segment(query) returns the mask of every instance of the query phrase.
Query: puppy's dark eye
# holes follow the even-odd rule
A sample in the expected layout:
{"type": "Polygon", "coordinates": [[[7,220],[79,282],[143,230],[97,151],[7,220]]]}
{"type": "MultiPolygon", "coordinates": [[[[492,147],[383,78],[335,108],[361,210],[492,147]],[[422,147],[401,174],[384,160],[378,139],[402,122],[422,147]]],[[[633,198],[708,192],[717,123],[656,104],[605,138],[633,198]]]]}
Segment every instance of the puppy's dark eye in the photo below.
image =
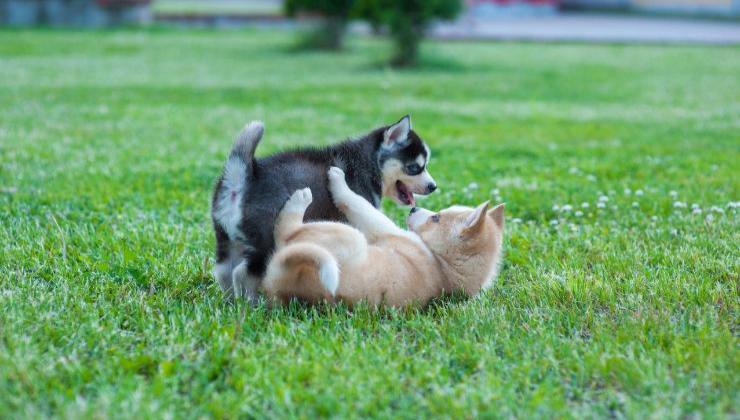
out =
{"type": "Polygon", "coordinates": [[[412,175],[416,175],[422,172],[422,167],[419,165],[415,163],[406,166],[406,170],[407,174],[412,175]]]}
{"type": "Polygon", "coordinates": [[[434,214],[436,215],[432,215],[431,218],[432,222],[437,223],[440,221],[440,215],[438,214],[434,214]]]}

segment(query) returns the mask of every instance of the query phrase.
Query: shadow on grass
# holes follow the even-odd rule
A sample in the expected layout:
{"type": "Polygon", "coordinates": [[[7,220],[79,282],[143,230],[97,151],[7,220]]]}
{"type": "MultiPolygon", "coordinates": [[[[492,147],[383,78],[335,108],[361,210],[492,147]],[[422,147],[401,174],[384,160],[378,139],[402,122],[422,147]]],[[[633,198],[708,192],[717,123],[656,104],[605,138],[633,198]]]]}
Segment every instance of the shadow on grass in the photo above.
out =
{"type": "Polygon", "coordinates": [[[335,303],[324,302],[318,303],[311,303],[294,299],[285,304],[272,304],[264,298],[257,305],[252,306],[243,301],[234,301],[230,303],[240,310],[251,310],[261,314],[269,319],[275,319],[299,321],[344,320],[352,318],[383,320],[388,321],[403,319],[408,319],[418,316],[432,316],[441,314],[453,307],[466,303],[469,299],[464,293],[460,292],[435,298],[425,305],[420,306],[410,305],[398,308],[384,305],[373,306],[364,301],[351,306],[343,302],[335,303]]]}
{"type": "Polygon", "coordinates": [[[367,72],[388,71],[393,71],[402,74],[462,74],[478,72],[486,69],[483,67],[466,65],[451,58],[436,54],[427,53],[422,55],[416,65],[409,67],[400,67],[394,66],[389,62],[387,57],[375,57],[368,65],[360,67],[360,69],[367,72]]]}
{"type": "Polygon", "coordinates": [[[393,65],[386,54],[379,55],[370,53],[361,47],[347,44],[340,49],[319,48],[311,46],[310,42],[301,37],[298,37],[291,42],[280,46],[276,51],[286,55],[298,57],[315,56],[340,57],[355,54],[369,55],[369,61],[365,61],[361,64],[352,64],[353,68],[347,70],[353,70],[357,73],[372,73],[390,71],[398,72],[400,74],[462,74],[479,72],[487,70],[491,67],[478,65],[475,66],[464,64],[454,59],[435,52],[429,52],[422,54],[415,65],[407,67],[401,67],[393,65]]]}

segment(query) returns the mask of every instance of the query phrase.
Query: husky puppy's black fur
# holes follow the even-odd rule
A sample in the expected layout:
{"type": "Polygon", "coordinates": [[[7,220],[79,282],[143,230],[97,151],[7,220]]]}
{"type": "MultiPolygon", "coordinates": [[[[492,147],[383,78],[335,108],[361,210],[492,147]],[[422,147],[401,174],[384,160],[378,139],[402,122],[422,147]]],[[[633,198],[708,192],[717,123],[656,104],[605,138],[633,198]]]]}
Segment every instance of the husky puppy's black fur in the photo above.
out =
{"type": "Polygon", "coordinates": [[[261,122],[251,122],[239,135],[214,190],[211,210],[216,239],[216,263],[214,274],[225,294],[254,298],[267,263],[275,247],[273,233],[276,218],[281,208],[294,191],[307,187],[312,189],[313,201],[306,212],[305,220],[345,221],[344,217],[335,206],[328,190],[327,171],[332,165],[341,168],[345,173],[349,187],[377,208],[383,195],[403,205],[415,204],[414,194],[429,194],[437,188],[426,167],[430,156],[430,150],[411,128],[409,115],[394,124],[376,129],[363,137],[322,148],[306,148],[283,152],[261,159],[254,158],[255,149],[262,137],[264,128],[261,122]]]}

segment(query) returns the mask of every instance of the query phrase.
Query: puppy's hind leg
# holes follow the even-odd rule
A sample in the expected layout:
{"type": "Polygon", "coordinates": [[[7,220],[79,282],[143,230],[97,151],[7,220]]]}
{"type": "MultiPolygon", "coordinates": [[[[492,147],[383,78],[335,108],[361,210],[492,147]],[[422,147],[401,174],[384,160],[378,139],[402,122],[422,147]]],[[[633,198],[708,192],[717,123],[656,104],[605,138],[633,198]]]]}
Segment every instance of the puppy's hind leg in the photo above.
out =
{"type": "Polygon", "coordinates": [[[338,263],[334,256],[323,247],[309,243],[296,243],[287,246],[278,251],[269,263],[262,287],[266,296],[286,302],[292,298],[297,298],[313,302],[324,300],[333,300],[339,286],[340,276],[338,263]]]}
{"type": "Polygon", "coordinates": [[[213,274],[217,281],[222,291],[227,297],[231,297],[233,294],[233,289],[232,274],[234,269],[234,265],[229,260],[224,262],[216,263],[213,270],[213,274]]]}
{"type": "Polygon", "coordinates": [[[213,270],[213,274],[226,298],[231,298],[234,292],[233,289],[232,273],[235,268],[243,259],[245,245],[241,242],[229,240],[227,235],[220,225],[216,225],[216,262],[213,270]]]}
{"type": "Polygon", "coordinates": [[[259,279],[248,272],[247,265],[247,261],[243,261],[232,271],[232,280],[234,295],[238,298],[244,298],[250,303],[254,304],[257,302],[258,296],[259,279]]]}
{"type": "Polygon", "coordinates": [[[275,226],[275,235],[276,247],[284,246],[286,241],[294,231],[303,225],[303,220],[306,210],[313,200],[310,188],[305,188],[300,190],[295,191],[283,207],[278,216],[275,226]]]}

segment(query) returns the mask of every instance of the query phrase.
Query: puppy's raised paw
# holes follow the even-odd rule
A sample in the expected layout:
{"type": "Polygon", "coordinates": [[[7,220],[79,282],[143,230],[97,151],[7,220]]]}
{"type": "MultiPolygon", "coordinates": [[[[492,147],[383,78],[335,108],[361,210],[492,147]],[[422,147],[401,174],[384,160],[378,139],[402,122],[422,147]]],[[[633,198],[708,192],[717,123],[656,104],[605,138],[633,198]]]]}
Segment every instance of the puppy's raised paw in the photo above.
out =
{"type": "Polygon", "coordinates": [[[285,205],[285,211],[294,212],[304,212],[308,206],[312,203],[312,193],[310,188],[303,188],[294,192],[285,205]]]}
{"type": "Polygon", "coordinates": [[[343,170],[337,167],[331,167],[328,172],[329,189],[335,197],[335,198],[349,188],[347,185],[345,178],[345,174],[343,170]]]}
{"type": "Polygon", "coordinates": [[[329,168],[328,172],[328,176],[330,180],[331,181],[345,180],[345,174],[343,170],[338,167],[333,166],[329,168]]]}

